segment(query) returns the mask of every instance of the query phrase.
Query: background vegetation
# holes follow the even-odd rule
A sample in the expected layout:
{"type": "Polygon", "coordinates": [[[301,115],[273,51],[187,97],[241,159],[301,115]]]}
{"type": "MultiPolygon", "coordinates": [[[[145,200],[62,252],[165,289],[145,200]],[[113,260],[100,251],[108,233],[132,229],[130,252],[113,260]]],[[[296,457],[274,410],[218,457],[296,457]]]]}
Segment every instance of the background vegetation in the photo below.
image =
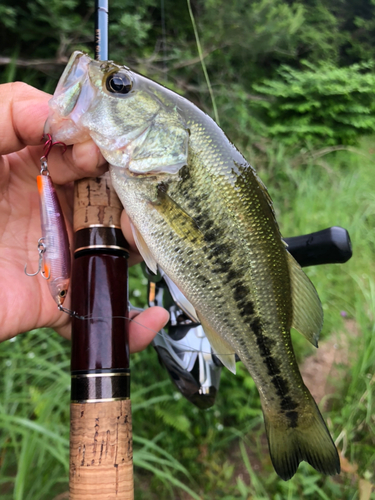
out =
{"type": "MultiPolygon", "coordinates": [[[[252,379],[239,364],[237,377],[223,371],[217,405],[202,413],[176,393],[151,348],[132,357],[132,393],[136,474],[136,499],[295,499],[306,498],[375,500],[373,489],[375,454],[375,326],[375,183],[374,179],[375,77],[373,57],[375,45],[375,3],[371,0],[232,0],[193,0],[192,7],[221,126],[259,172],[273,197],[283,235],[292,236],[338,224],[350,230],[355,257],[345,265],[332,265],[307,270],[324,304],[325,322],[318,358],[327,352],[341,363],[332,369],[321,407],[341,454],[343,471],[339,477],[325,478],[303,463],[294,479],[284,484],[273,472],[265,442],[259,399],[252,379]]],[[[5,500],[46,500],[66,498],[68,465],[69,344],[47,329],[25,334],[0,345],[0,493],[5,500]]],[[[181,93],[214,117],[213,105],[199,56],[186,0],[110,0],[110,56],[181,93]]],[[[93,0],[0,0],[0,82],[22,80],[51,93],[72,50],[81,49],[92,53],[93,0]]],[[[145,306],[145,285],[139,268],[131,270],[132,303],[145,306]]],[[[310,348],[299,336],[294,339],[300,362],[311,353],[310,348]]],[[[324,365],[318,363],[312,387],[324,365]]]]}

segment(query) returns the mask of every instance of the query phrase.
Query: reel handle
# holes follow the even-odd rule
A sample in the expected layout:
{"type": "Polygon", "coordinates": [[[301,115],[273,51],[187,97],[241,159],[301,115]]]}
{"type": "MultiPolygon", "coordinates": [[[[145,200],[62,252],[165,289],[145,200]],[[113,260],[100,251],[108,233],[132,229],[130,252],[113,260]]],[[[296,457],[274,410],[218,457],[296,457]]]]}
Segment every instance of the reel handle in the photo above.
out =
{"type": "Polygon", "coordinates": [[[295,237],[283,238],[288,245],[288,250],[302,267],[326,264],[339,263],[346,263],[352,256],[352,249],[351,242],[348,231],[341,227],[335,226],[316,232],[295,237]]]}

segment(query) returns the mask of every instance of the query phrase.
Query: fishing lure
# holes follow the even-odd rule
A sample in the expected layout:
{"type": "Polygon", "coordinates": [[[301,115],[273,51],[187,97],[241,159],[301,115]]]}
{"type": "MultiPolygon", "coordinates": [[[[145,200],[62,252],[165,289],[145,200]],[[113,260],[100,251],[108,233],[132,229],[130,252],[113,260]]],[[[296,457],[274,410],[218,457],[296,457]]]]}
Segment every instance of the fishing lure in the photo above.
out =
{"type": "Polygon", "coordinates": [[[62,210],[54,187],[49,173],[47,159],[49,152],[54,145],[62,145],[65,153],[66,148],[65,144],[58,142],[53,143],[51,136],[47,133],[47,140],[45,144],[45,154],[40,158],[41,164],[40,175],[37,176],[37,184],[38,188],[40,205],[42,237],[38,241],[38,247],[39,259],[38,270],[34,273],[28,273],[25,265],[25,274],[29,276],[35,276],[40,272],[43,278],[47,280],[50,292],[57,305],[60,310],[65,311],[62,306],[67,295],[71,273],[71,258],[68,235],[62,210]]]}

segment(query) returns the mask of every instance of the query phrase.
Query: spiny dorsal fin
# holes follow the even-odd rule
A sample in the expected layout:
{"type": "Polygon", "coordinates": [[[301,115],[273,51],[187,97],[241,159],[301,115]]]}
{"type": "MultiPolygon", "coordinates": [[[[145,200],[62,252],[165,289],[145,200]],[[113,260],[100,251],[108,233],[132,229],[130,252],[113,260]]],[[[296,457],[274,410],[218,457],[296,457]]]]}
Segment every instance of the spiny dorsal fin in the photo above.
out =
{"type": "Polygon", "coordinates": [[[130,224],[135,242],[138,249],[143,259],[148,267],[153,273],[157,274],[157,263],[147,246],[142,236],[135,226],[134,226],[132,222],[130,224]]]}
{"type": "Polygon", "coordinates": [[[290,274],[293,308],[293,316],[292,327],[299,331],[303,335],[317,348],[319,336],[323,323],[323,312],[320,300],[314,286],[302,269],[290,253],[286,250],[288,261],[290,274]]]}
{"type": "Polygon", "coordinates": [[[232,373],[236,374],[236,369],[235,352],[231,346],[214,330],[210,327],[206,321],[201,315],[197,314],[206,335],[213,349],[216,356],[218,357],[225,367],[229,369],[232,373]]]}

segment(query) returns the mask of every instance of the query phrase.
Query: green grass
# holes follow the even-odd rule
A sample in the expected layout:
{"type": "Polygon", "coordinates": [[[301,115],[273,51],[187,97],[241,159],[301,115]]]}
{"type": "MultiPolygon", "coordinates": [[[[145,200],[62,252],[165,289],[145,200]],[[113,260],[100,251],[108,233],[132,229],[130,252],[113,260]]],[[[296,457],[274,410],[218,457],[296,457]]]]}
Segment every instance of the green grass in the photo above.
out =
{"type": "MultiPolygon", "coordinates": [[[[199,411],[178,394],[159,365],[152,347],[132,357],[132,389],[136,500],[200,498],[204,500],[261,499],[285,500],[320,499],[375,500],[375,493],[366,497],[360,489],[374,481],[375,445],[375,326],[375,208],[374,157],[371,139],[362,142],[359,154],[343,151],[326,155],[318,164],[311,161],[299,166],[279,151],[269,156],[269,166],[260,173],[273,198],[283,234],[288,237],[338,224],[349,230],[353,246],[353,258],[344,265],[332,265],[307,269],[324,305],[325,319],[322,342],[336,332],[344,332],[347,319],[355,321],[359,334],[347,334],[353,362],[350,367],[342,367],[343,379],[329,381],[337,388],[323,413],[331,432],[346,460],[344,472],[339,477],[325,478],[303,463],[294,478],[286,483],[278,479],[272,468],[265,442],[259,398],[254,383],[242,366],[238,366],[237,377],[223,370],[220,391],[215,407],[207,411],[199,411]]],[[[69,392],[69,344],[49,330],[38,330],[21,336],[0,345],[0,363],[3,368],[0,379],[0,495],[3,500],[50,500],[67,489],[68,464],[69,392]]],[[[145,301],[145,289],[139,270],[133,269],[131,281],[132,289],[142,293],[131,294],[131,301],[137,306],[145,301]]],[[[299,335],[294,336],[299,360],[314,349],[299,335]]]]}

